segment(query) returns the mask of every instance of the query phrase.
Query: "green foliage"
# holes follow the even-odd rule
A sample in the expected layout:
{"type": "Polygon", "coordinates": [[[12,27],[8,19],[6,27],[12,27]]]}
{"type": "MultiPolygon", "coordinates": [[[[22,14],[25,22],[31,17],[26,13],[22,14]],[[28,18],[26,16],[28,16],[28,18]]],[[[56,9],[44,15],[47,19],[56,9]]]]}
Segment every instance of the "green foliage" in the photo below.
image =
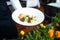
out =
{"type": "Polygon", "coordinates": [[[54,23],[59,22],[60,22],[60,13],[57,13],[55,17],[52,17],[52,22],[56,22],[54,23]]]}

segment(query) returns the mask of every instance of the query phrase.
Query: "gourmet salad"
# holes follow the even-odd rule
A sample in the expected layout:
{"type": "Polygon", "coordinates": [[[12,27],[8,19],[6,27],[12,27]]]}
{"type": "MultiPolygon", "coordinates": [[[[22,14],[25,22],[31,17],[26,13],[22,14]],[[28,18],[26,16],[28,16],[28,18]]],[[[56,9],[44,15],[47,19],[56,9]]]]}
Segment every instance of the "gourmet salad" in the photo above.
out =
{"type": "Polygon", "coordinates": [[[20,21],[24,22],[31,23],[36,21],[36,16],[33,15],[31,16],[21,13],[21,15],[20,13],[18,17],[20,21]]]}

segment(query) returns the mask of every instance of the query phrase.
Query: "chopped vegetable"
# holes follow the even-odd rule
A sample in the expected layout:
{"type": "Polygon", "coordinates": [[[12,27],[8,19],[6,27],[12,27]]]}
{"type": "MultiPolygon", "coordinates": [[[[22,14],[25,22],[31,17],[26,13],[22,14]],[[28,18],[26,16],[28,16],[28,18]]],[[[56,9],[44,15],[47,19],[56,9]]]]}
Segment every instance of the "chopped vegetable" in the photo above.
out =
{"type": "Polygon", "coordinates": [[[30,16],[22,13],[21,14],[20,13],[18,17],[20,21],[24,22],[31,23],[35,21],[36,21],[36,16],[32,16],[34,15],[30,16]]]}

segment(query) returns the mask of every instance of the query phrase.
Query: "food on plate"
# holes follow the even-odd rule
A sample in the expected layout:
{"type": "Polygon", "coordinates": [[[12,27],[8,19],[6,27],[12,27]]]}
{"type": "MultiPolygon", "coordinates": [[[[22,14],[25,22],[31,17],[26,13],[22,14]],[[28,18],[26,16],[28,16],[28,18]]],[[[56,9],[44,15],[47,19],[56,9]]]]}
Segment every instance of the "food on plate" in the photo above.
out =
{"type": "Polygon", "coordinates": [[[31,23],[36,21],[36,16],[33,15],[31,16],[21,13],[21,15],[20,13],[18,17],[20,21],[24,22],[31,23]]]}

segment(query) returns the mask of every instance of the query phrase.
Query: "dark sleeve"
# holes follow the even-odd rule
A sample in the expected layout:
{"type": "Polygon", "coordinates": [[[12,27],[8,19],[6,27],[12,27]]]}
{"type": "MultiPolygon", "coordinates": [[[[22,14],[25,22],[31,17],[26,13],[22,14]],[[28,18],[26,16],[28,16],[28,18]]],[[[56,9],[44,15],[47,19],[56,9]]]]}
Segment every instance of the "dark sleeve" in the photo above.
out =
{"type": "Polygon", "coordinates": [[[57,1],[55,0],[40,0],[41,3],[44,4],[53,3],[57,1]]]}
{"type": "Polygon", "coordinates": [[[49,0],[48,3],[55,3],[57,1],[55,0],[49,0]]]}

